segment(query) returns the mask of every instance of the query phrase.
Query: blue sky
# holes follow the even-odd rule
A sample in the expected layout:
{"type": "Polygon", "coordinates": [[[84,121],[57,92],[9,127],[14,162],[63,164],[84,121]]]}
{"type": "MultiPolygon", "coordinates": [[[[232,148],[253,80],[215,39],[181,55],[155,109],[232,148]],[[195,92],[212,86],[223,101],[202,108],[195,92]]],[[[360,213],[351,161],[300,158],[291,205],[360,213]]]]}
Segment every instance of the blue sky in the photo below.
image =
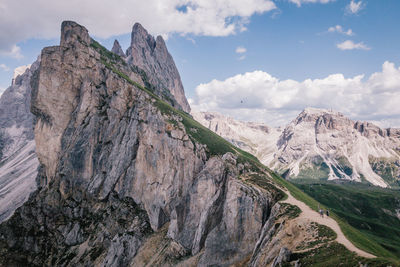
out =
{"type": "MultiPolygon", "coordinates": [[[[240,6],[238,1],[216,1],[216,13],[208,7],[196,6],[196,1],[171,0],[171,8],[179,15],[187,11],[187,7],[197,10],[204,8],[198,19],[189,20],[192,25],[176,25],[166,18],[169,24],[157,21],[156,16],[151,20],[142,22],[140,14],[134,15],[115,29],[116,36],[112,36],[113,28],[105,30],[95,28],[103,23],[79,14],[71,13],[71,17],[87,27],[91,33],[107,48],[111,48],[113,40],[117,38],[125,50],[130,42],[130,28],[134,21],[139,21],[154,34],[168,36],[167,45],[180,72],[187,96],[195,109],[223,112],[239,119],[263,121],[275,125],[283,124],[294,117],[305,106],[314,106],[325,108],[332,107],[355,119],[376,121],[384,126],[400,126],[400,109],[389,106],[382,110],[389,100],[400,96],[400,84],[390,84],[386,91],[377,91],[379,87],[385,87],[393,79],[397,81],[400,62],[400,0],[373,1],[369,0],[290,0],[250,0],[247,6],[240,6]],[[236,11],[227,11],[230,2],[236,2],[236,11]],[[249,99],[242,106],[234,96],[249,99]],[[205,22],[202,18],[208,14],[216,17],[205,22]],[[274,91],[273,98],[259,100],[274,91]],[[343,77],[327,78],[333,74],[342,74],[343,77]],[[309,99],[298,100],[301,94],[307,95],[309,99]],[[365,75],[358,81],[351,80],[358,75],[365,75]],[[347,108],[331,101],[346,103],[347,108]],[[229,31],[227,25],[232,25],[236,28],[229,31]],[[387,66],[385,73],[382,66],[386,62],[387,66]],[[225,25],[218,24],[222,18],[225,25]],[[292,79],[297,83],[288,85],[292,79]],[[230,94],[225,93],[228,85],[230,94]],[[275,102],[269,100],[278,96],[275,102]],[[347,98],[354,101],[347,103],[347,98]],[[165,24],[164,28],[157,24],[165,24]],[[378,74],[371,78],[372,73],[378,74]],[[304,82],[310,78],[310,83],[304,82]],[[247,97],[247,92],[253,96],[247,97]]],[[[14,67],[33,63],[43,46],[56,45],[59,41],[59,24],[51,27],[46,24],[42,34],[39,27],[32,35],[23,27],[15,27],[21,34],[13,36],[14,43],[6,41],[7,29],[1,29],[0,52],[0,88],[9,87],[14,67]],[[11,52],[13,45],[19,48],[11,52]]],[[[64,11],[57,15],[58,10],[56,5],[53,10],[49,9],[56,18],[47,22],[56,24],[67,18],[69,12],[64,11]]],[[[16,21],[0,19],[3,28],[16,21]]],[[[111,21],[118,24],[118,14],[111,21]]],[[[30,16],[45,16],[39,12],[30,16]]],[[[33,19],[32,25],[40,23],[33,19]]],[[[158,17],[163,20],[163,12],[158,17]]],[[[160,1],[153,1],[156,6],[160,1]]]]}

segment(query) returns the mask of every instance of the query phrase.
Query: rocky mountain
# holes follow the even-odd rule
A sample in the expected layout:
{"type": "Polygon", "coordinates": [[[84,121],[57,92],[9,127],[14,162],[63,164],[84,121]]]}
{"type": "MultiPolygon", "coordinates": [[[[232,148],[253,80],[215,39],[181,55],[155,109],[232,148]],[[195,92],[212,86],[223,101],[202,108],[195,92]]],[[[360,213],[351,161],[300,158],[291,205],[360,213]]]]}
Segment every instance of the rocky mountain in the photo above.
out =
{"type": "Polygon", "coordinates": [[[265,124],[260,123],[239,121],[215,112],[192,112],[192,117],[209,129],[226,139],[228,141],[246,151],[256,156],[264,164],[271,162],[276,151],[276,143],[283,130],[279,128],[270,127],[265,124]]]}
{"type": "Polygon", "coordinates": [[[115,39],[111,52],[123,58],[127,57],[126,56],[121,47],[117,39],[116,41],[115,39]]]}
{"type": "Polygon", "coordinates": [[[166,95],[176,101],[178,105],[173,105],[188,113],[190,112],[190,107],[184,93],[184,90],[179,73],[162,37],[158,36],[156,39],[151,35],[137,22],[133,27],[131,37],[131,46],[126,50],[127,62],[145,71],[150,87],[154,86],[156,90],[163,90],[165,87],[172,96],[166,95]]]}
{"type": "MultiPolygon", "coordinates": [[[[385,261],[363,258],[348,250],[350,243],[342,234],[340,244],[335,231],[311,221],[311,216],[299,216],[302,211],[296,206],[278,201],[283,199],[286,182],[267,169],[253,156],[228,142],[199,123],[183,110],[169,88],[160,86],[160,79],[130,62],[129,57],[139,57],[128,53],[128,59],[119,54],[118,42],[111,53],[90,37],[86,28],[74,22],[66,21],[62,23],[60,45],[44,48],[39,61],[21,76],[26,86],[21,92],[31,91],[31,99],[20,98],[33,114],[34,136],[39,167],[36,179],[37,188],[10,218],[0,224],[0,266],[274,266],[310,266],[314,264],[358,266],[363,263],[378,266],[385,261]]],[[[279,131],[258,124],[238,123],[236,127],[250,127],[249,133],[267,133],[279,135],[279,131]]],[[[149,62],[157,62],[161,71],[169,68],[168,61],[157,61],[158,53],[145,53],[149,62]]],[[[133,34],[132,46],[136,47],[143,40],[133,34]]],[[[20,103],[14,100],[9,112],[20,103]]],[[[307,207],[308,214],[319,215],[307,207]]],[[[376,244],[369,243],[370,247],[376,248],[376,244]]],[[[374,256],[365,252],[360,255],[374,256]]]]}
{"type": "Polygon", "coordinates": [[[39,163],[35,153],[35,146],[33,128],[33,116],[30,112],[31,88],[30,82],[33,74],[38,68],[40,63],[38,60],[30,66],[23,66],[16,69],[14,75],[11,86],[1,95],[0,100],[0,222],[11,216],[15,209],[23,204],[28,198],[30,193],[36,189],[36,182],[37,170],[39,163]]]}
{"type": "Polygon", "coordinates": [[[337,112],[320,109],[307,108],[295,119],[282,130],[273,128],[260,124],[239,122],[214,113],[193,113],[194,117],[205,126],[214,131],[229,141],[248,151],[253,153],[259,158],[261,162],[287,177],[292,179],[301,178],[309,178],[327,180],[342,179],[368,182],[382,187],[399,185],[400,177],[400,129],[382,129],[371,123],[365,122],[356,122],[349,119],[337,112]],[[254,125],[258,125],[256,131],[254,125]],[[258,129],[269,129],[263,131],[258,129]]]}
{"type": "MultiPolygon", "coordinates": [[[[91,38],[85,28],[68,20],[62,24],[60,45],[42,49],[40,64],[26,72],[30,77],[32,88],[31,110],[34,115],[34,130],[37,154],[40,164],[37,180],[38,188],[22,206],[5,222],[0,225],[0,266],[177,266],[241,265],[247,262],[253,266],[277,265],[290,259],[290,249],[294,249],[301,240],[289,243],[270,237],[275,233],[284,234],[287,229],[280,221],[289,219],[288,206],[277,203],[284,195],[272,180],[271,175],[259,166],[257,160],[201,126],[186,113],[172,107],[177,100],[160,97],[144,85],[156,79],[129,64],[122,58],[108,51],[91,38]]],[[[309,225],[302,228],[307,234],[316,230],[309,225]]],[[[155,61],[159,54],[150,54],[145,56],[153,56],[150,62],[155,61]]],[[[132,45],[137,38],[135,25],[132,45]]],[[[158,37],[156,46],[163,44],[158,37]]]]}

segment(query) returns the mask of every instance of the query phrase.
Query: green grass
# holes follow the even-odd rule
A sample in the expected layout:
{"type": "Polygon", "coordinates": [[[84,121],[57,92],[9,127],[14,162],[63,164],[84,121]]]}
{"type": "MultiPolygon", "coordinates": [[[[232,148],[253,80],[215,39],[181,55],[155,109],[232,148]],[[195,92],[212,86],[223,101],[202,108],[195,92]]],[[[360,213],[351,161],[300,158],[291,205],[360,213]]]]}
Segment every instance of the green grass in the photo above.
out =
{"type": "Polygon", "coordinates": [[[115,54],[108,50],[96,41],[93,39],[91,39],[91,44],[89,45],[101,54],[101,56],[102,56],[109,59],[110,61],[114,62],[118,62],[124,65],[128,65],[126,63],[119,55],[115,54]]]}
{"type": "Polygon", "coordinates": [[[131,80],[127,74],[119,68],[119,63],[125,63],[120,57],[109,51],[97,42],[92,39],[91,47],[95,49],[101,54],[100,60],[105,67],[132,85],[142,90],[150,95],[155,100],[155,104],[163,115],[176,115],[182,117],[182,124],[184,125],[186,132],[192,140],[207,146],[206,149],[208,156],[221,155],[230,152],[237,155],[239,163],[245,163],[249,165],[250,169],[257,170],[260,168],[261,164],[256,157],[236,147],[221,137],[202,125],[196,121],[187,113],[175,108],[155,94],[149,89],[131,80]]]}
{"type": "Polygon", "coordinates": [[[375,259],[367,259],[359,257],[353,252],[351,252],[344,247],[343,245],[336,242],[330,242],[325,244],[320,247],[301,253],[296,253],[292,254],[290,259],[291,261],[298,260],[301,264],[301,266],[310,266],[317,267],[336,266],[351,267],[360,266],[360,263],[365,264],[370,267],[379,266],[398,266],[398,262],[388,259],[383,259],[379,258],[375,259]]]}
{"type": "MultiPolygon", "coordinates": [[[[115,55],[107,50],[95,41],[90,46],[100,52],[101,56],[101,61],[106,67],[129,83],[149,94],[155,100],[155,104],[163,115],[177,115],[181,117],[186,131],[192,140],[207,146],[207,152],[209,156],[220,155],[230,152],[238,156],[238,162],[249,165],[252,170],[267,169],[260,163],[256,157],[234,146],[224,139],[200,124],[196,121],[188,114],[182,111],[176,109],[161,99],[150,90],[131,80],[128,75],[119,69],[120,59],[115,55]]],[[[345,235],[358,247],[373,254],[383,257],[393,257],[393,255],[383,248],[380,245],[368,238],[363,234],[352,227],[332,212],[332,216],[336,219],[345,235]]],[[[269,171],[274,180],[279,184],[287,188],[294,197],[310,206],[312,209],[317,210],[319,203],[291,183],[278,176],[273,172],[269,171]]]]}
{"type": "Polygon", "coordinates": [[[294,205],[292,205],[288,203],[281,203],[282,209],[283,207],[283,211],[282,213],[278,218],[284,215],[288,217],[288,219],[293,219],[297,217],[301,214],[301,212],[300,208],[294,205]]]}
{"type": "MultiPolygon", "coordinates": [[[[375,255],[379,257],[388,258],[392,258],[396,259],[396,256],[390,252],[368,236],[351,226],[347,221],[343,219],[339,216],[331,209],[331,217],[335,219],[338,223],[341,229],[347,238],[357,247],[363,250],[375,255]]],[[[322,204],[317,201],[301,190],[289,181],[285,180],[277,175],[273,172],[269,171],[274,180],[281,185],[287,188],[294,197],[308,205],[312,209],[317,211],[319,207],[325,209],[329,206],[327,206],[322,204]]],[[[337,194],[338,196],[341,194],[337,194]]]]}
{"type": "MultiPolygon", "coordinates": [[[[286,198],[287,196],[283,191],[279,189],[268,180],[265,176],[258,173],[251,173],[253,174],[249,174],[246,180],[246,182],[256,185],[272,193],[275,200],[276,201],[282,200],[286,198]]],[[[289,212],[289,209],[291,213],[296,213],[294,207],[299,208],[296,206],[294,206],[290,205],[293,207],[285,207],[289,212]]],[[[282,205],[284,204],[288,204],[286,203],[282,203],[282,205]]]]}
{"type": "Polygon", "coordinates": [[[339,185],[327,183],[312,183],[296,185],[326,206],[350,225],[356,228],[369,238],[373,240],[398,257],[400,257],[400,220],[394,215],[395,211],[400,205],[400,193],[395,190],[379,188],[360,184],[353,184],[339,185]]]}
{"type": "Polygon", "coordinates": [[[316,156],[312,158],[311,162],[307,163],[307,160],[303,160],[303,161],[300,165],[300,171],[296,178],[296,179],[309,178],[321,180],[327,180],[327,179],[329,175],[329,168],[326,164],[321,156],[316,156]]]}
{"type": "Polygon", "coordinates": [[[378,174],[380,176],[390,185],[395,187],[399,187],[400,186],[400,182],[397,178],[397,177],[400,173],[400,168],[396,162],[395,158],[390,159],[384,158],[379,158],[371,156],[369,156],[369,162],[374,172],[378,174]]]}

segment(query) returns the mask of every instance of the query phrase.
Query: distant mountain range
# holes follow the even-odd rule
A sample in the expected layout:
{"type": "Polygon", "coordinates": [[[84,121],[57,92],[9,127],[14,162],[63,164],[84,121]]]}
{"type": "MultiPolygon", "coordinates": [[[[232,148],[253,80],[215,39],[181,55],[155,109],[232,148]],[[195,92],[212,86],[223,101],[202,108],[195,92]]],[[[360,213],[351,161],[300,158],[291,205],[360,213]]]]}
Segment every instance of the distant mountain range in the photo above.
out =
{"type": "Polygon", "coordinates": [[[323,109],[307,108],[284,128],[273,128],[261,123],[243,122],[216,113],[206,112],[191,112],[194,118],[208,128],[239,147],[257,156],[261,162],[278,172],[286,178],[295,179],[315,179],[328,180],[343,179],[370,183],[381,187],[398,186],[400,182],[400,129],[383,129],[371,123],[365,122],[353,121],[338,112],[323,109]]]}
{"type": "MultiPolygon", "coordinates": [[[[308,108],[284,129],[272,128],[262,124],[241,122],[213,113],[195,113],[194,117],[209,128],[228,139],[231,143],[204,127],[189,115],[190,110],[178,71],[162,37],[154,38],[138,23],[133,26],[131,44],[124,54],[117,40],[111,52],[91,38],[86,28],[72,21],[64,21],[61,26],[61,45],[43,48],[39,59],[31,65],[18,69],[11,85],[0,98],[0,229],[0,266],[272,266],[361,266],[381,266],[393,256],[377,243],[343,223],[341,227],[349,233],[346,237],[331,218],[324,220],[307,206],[318,206],[315,201],[262,165],[257,158],[241,149],[254,153],[265,163],[289,178],[343,179],[364,180],[380,186],[394,185],[398,181],[399,131],[379,128],[367,123],[353,122],[338,113],[308,108]],[[369,259],[373,253],[388,259],[369,259]],[[356,243],[363,251],[351,245],[350,241],[356,243]]],[[[383,210],[378,214],[390,224],[397,219],[397,195],[393,194],[382,203],[375,201],[370,207],[383,210]]],[[[393,251],[399,252],[396,238],[385,238],[393,251]]],[[[358,196],[358,203],[367,200],[369,196],[358,196]]],[[[332,213],[344,211],[332,205],[332,213]]],[[[378,232],[375,238],[381,238],[380,231],[371,231],[366,234],[378,232]]],[[[366,220],[374,215],[361,216],[357,217],[366,220]]],[[[391,225],[384,225],[381,229],[390,229],[391,225]]],[[[324,192],[329,195],[332,190],[328,188],[324,192]]]]}
{"type": "Polygon", "coordinates": [[[23,204],[28,198],[30,193],[36,189],[36,179],[39,162],[35,153],[35,146],[33,124],[33,115],[30,111],[31,89],[31,78],[33,74],[39,67],[39,60],[31,65],[19,67],[15,71],[11,86],[1,95],[0,102],[0,222],[11,216],[15,209],[23,204]]]}

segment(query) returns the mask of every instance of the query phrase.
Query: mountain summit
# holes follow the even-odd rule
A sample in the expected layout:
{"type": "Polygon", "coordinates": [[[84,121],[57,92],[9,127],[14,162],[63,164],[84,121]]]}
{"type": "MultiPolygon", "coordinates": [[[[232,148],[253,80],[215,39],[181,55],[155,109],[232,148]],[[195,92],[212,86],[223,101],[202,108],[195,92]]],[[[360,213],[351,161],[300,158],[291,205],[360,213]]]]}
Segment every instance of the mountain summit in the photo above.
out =
{"type": "Polygon", "coordinates": [[[232,119],[227,119],[221,115],[211,115],[207,113],[193,113],[194,117],[205,126],[216,132],[229,141],[248,151],[254,153],[265,164],[288,178],[295,179],[297,178],[331,180],[339,179],[361,181],[384,187],[391,185],[398,185],[400,181],[400,129],[383,129],[371,123],[365,122],[353,121],[338,112],[324,109],[307,108],[282,130],[264,126],[268,131],[257,130],[248,123],[239,122],[232,119]]]}
{"type": "Polygon", "coordinates": [[[121,47],[118,41],[119,40],[115,40],[111,51],[112,52],[117,55],[123,58],[127,57],[126,56],[121,47]]]}
{"type": "MultiPolygon", "coordinates": [[[[35,64],[21,76],[16,77],[15,88],[9,89],[25,94],[17,104],[26,109],[29,98],[25,96],[31,91],[30,109],[34,116],[26,125],[33,123],[37,157],[39,164],[36,180],[38,189],[31,193],[28,200],[8,219],[0,224],[0,266],[255,266],[306,265],[311,262],[321,262],[321,255],[335,251],[354,264],[369,263],[374,256],[353,246],[332,218],[325,220],[303,203],[294,199],[285,187],[287,183],[262,165],[254,156],[241,150],[201,125],[185,112],[167,88],[160,85],[160,80],[141,67],[152,66],[151,58],[140,67],[131,62],[141,50],[131,50],[127,59],[107,50],[90,37],[86,28],[72,21],[62,22],[61,41],[59,46],[47,47],[42,50],[39,64],[35,64]],[[280,201],[288,194],[286,203],[280,201]],[[335,232],[325,226],[336,228],[335,232]],[[31,87],[22,86],[29,82],[31,87]],[[340,238],[335,241],[336,233],[340,238]]],[[[162,39],[153,40],[138,23],[135,30],[150,48],[166,51],[162,39]]],[[[271,128],[249,123],[248,127],[258,132],[273,133],[271,128]]],[[[344,261],[331,254],[323,261],[339,265],[344,261]]],[[[159,70],[171,70],[166,62],[159,70]]],[[[10,97],[14,101],[20,95],[13,92],[10,97]]],[[[25,155],[15,163],[24,162],[25,155]]]]}
{"type": "Polygon", "coordinates": [[[189,113],[190,111],[190,107],[185,96],[183,87],[180,76],[173,59],[168,50],[162,37],[158,35],[156,39],[143,28],[141,24],[137,23],[132,27],[131,41],[131,45],[127,50],[126,54],[128,63],[132,64],[144,70],[149,78],[149,83],[155,86],[156,90],[162,90],[166,87],[176,100],[182,110],[189,113]]]}
{"type": "MultiPolygon", "coordinates": [[[[257,160],[203,127],[184,112],[172,107],[177,102],[163,94],[168,89],[159,87],[159,72],[155,78],[140,67],[151,67],[155,58],[163,55],[167,57],[159,71],[171,70],[165,45],[160,37],[155,41],[138,24],[134,26],[133,40],[127,64],[125,59],[107,50],[89,36],[86,28],[74,22],[63,22],[60,45],[42,49],[40,65],[30,77],[32,88],[31,110],[34,115],[34,129],[37,155],[40,165],[37,181],[38,188],[10,219],[0,224],[0,266],[70,266],[74,265],[97,266],[142,266],[151,261],[153,266],[194,265],[204,266],[220,264],[229,265],[252,260],[264,265],[273,261],[282,262],[278,257],[283,244],[270,251],[269,247],[272,242],[266,232],[274,230],[275,221],[287,218],[286,206],[281,206],[276,202],[283,197],[282,191],[273,184],[271,175],[259,167],[257,160]],[[138,62],[139,66],[132,65],[133,60],[143,59],[142,49],[134,50],[141,46],[150,48],[144,55],[148,61],[138,62]],[[263,178],[264,183],[258,186],[250,174],[263,178]],[[262,243],[253,254],[257,242],[262,243]],[[154,80],[154,87],[147,87],[154,80]]],[[[285,248],[285,255],[291,253],[285,248]]]]}

